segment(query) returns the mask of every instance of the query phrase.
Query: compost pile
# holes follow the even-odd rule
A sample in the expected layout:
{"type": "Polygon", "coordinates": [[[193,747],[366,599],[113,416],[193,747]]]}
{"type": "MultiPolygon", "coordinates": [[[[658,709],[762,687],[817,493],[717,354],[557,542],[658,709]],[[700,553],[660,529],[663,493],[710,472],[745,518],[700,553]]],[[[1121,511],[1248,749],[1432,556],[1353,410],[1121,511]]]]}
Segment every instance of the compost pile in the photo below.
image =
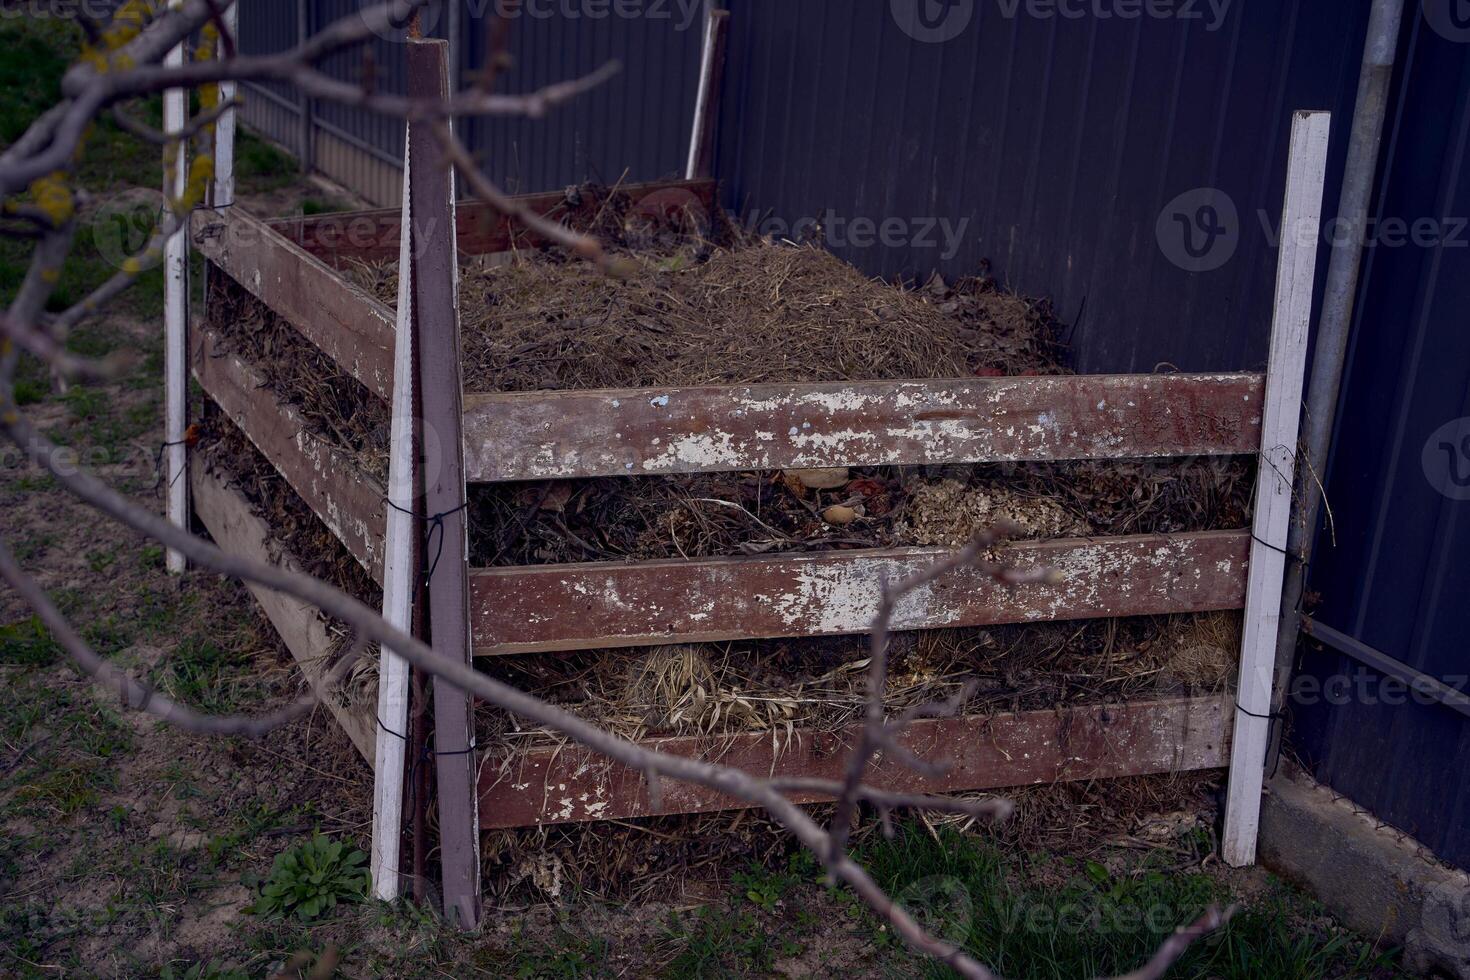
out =
{"type": "MultiPolygon", "coordinates": [[[[615,193],[583,190],[573,225],[600,235],[615,259],[611,276],[554,248],[469,260],[461,268],[460,301],[467,391],[493,391],[1068,374],[1049,304],[1011,294],[985,275],[902,288],[869,278],[815,245],[752,239],[717,215],[714,222],[650,224],[615,193]]],[[[810,552],[893,546],[957,546],[1001,517],[1020,523],[1026,538],[1187,531],[1247,527],[1253,460],[1215,459],[732,473],[506,484],[471,488],[471,563],[492,566],[810,552]]],[[[865,639],[844,637],[547,654],[482,660],[482,669],[628,736],[699,735],[717,739],[739,732],[841,727],[861,715],[865,639]]],[[[1212,614],[926,631],[897,637],[892,658],[891,708],[896,711],[974,687],[965,711],[992,712],[1224,690],[1230,683],[1238,647],[1238,615],[1212,614]]],[[[378,479],[385,477],[388,414],[385,406],[259,303],[218,276],[214,326],[255,363],[273,390],[295,405],[316,433],[351,453],[378,479]]],[[[361,593],[361,571],[336,541],[299,531],[317,523],[300,501],[242,463],[293,552],[303,548],[361,593]]],[[[496,753],[557,738],[484,708],[478,716],[480,743],[496,753]]],[[[342,272],[390,306],[396,302],[396,264],[348,263],[342,272]]],[[[230,457],[253,452],[240,440],[228,444],[230,457]]]]}

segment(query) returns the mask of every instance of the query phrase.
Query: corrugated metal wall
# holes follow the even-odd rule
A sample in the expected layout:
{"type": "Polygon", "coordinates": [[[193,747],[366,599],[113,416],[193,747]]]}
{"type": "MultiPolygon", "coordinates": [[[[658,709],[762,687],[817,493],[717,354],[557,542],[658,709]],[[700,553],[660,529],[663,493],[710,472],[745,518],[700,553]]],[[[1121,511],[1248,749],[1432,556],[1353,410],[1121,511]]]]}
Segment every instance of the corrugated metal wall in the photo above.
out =
{"type": "MultiPolygon", "coordinates": [[[[1150,371],[1162,361],[1193,371],[1259,366],[1265,356],[1275,255],[1256,213],[1280,214],[1290,111],[1300,108],[1332,108],[1343,121],[1350,112],[1368,4],[1235,0],[1220,23],[1183,19],[1027,17],[1020,7],[990,0],[952,5],[950,17],[973,14],[958,36],[936,44],[910,38],[891,11],[904,2],[732,0],[732,38],[718,170],[734,203],[792,220],[828,210],[844,220],[906,218],[914,229],[933,217],[970,223],[953,255],[938,247],[836,245],[835,251],[872,274],[922,276],[935,268],[953,276],[972,272],[987,258],[999,279],[1028,294],[1051,297],[1068,323],[1079,369],[1091,372],[1150,371]],[[1215,271],[1187,273],[1167,260],[1154,234],[1160,213],[1175,196],[1200,186],[1219,188],[1233,200],[1241,219],[1239,248],[1231,261],[1215,271]]],[[[1335,139],[1333,180],[1343,158],[1343,144],[1335,139]]]]}
{"type": "MultiPolygon", "coordinates": [[[[729,0],[732,29],[716,166],[729,206],[778,230],[822,217],[833,250],[872,275],[970,274],[988,259],[995,275],[1018,290],[1055,299],[1081,371],[1149,371],[1162,362],[1197,371],[1258,366],[1264,359],[1275,258],[1270,232],[1280,205],[1289,114],[1295,108],[1332,108],[1343,124],[1350,113],[1367,1],[1233,0],[1218,18],[1204,2],[1175,5],[1190,17],[1037,17],[1001,0],[952,0],[936,9],[964,19],[954,37],[935,44],[904,28],[903,7],[934,0],[729,0]],[[1215,187],[1236,208],[1238,245],[1232,260],[1209,272],[1186,272],[1168,259],[1155,236],[1160,213],[1181,194],[1215,187]],[[853,222],[901,221],[900,231],[865,245],[853,222]]],[[[516,63],[507,90],[526,91],[619,58],[625,71],[612,83],[542,120],[482,119],[466,123],[468,139],[489,173],[518,192],[551,189],[586,179],[653,179],[679,172],[684,162],[701,43],[698,0],[644,0],[631,6],[644,16],[616,17],[617,4],[529,2],[512,35],[516,63]]],[[[356,110],[322,106],[324,132],[389,166],[401,152],[401,125],[356,110]]],[[[243,11],[245,50],[273,49],[294,35],[294,5],[263,0],[243,11]]],[[[468,72],[483,62],[483,0],[461,0],[461,65],[468,72]]],[[[360,178],[339,164],[333,176],[374,198],[383,197],[381,165],[360,178]]],[[[353,0],[317,0],[309,5],[314,26],[353,9],[353,0]]],[[[289,146],[278,107],[248,117],[289,146]]],[[[379,44],[377,58],[384,84],[394,84],[397,63],[389,44],[379,44]]],[[[352,55],[331,66],[348,78],[360,67],[352,55]]],[[[442,10],[429,23],[442,35],[450,19],[442,10]]],[[[1344,149],[1339,138],[1333,152],[1335,181],[1344,149]]]]}
{"type": "MultiPolygon", "coordinates": [[[[525,4],[510,38],[515,67],[500,78],[499,92],[526,92],[592,71],[613,59],[624,67],[614,80],[540,120],[483,117],[460,121],[462,134],[489,174],[514,193],[553,189],[584,181],[648,180],[683,172],[698,72],[702,24],[702,0],[648,0],[637,4],[644,17],[615,17],[598,5],[533,2],[525,4]]],[[[326,103],[316,105],[312,137],[313,167],[377,204],[396,204],[400,191],[404,123],[356,108],[326,103]]],[[[246,122],[299,155],[302,151],[301,100],[291,85],[247,85],[246,122]]],[[[289,0],[253,0],[241,12],[241,49],[252,54],[279,51],[297,42],[300,5],[289,0]]],[[[480,70],[485,60],[483,18],[491,0],[460,0],[457,44],[460,85],[480,70]]],[[[403,63],[398,44],[381,38],[371,45],[374,83],[384,91],[402,91],[403,63]]],[[[313,32],[359,8],[358,0],[313,0],[305,4],[307,32],[313,32]]],[[[335,54],[322,64],[333,77],[357,82],[365,71],[361,49],[335,54]]],[[[426,33],[444,38],[452,25],[447,4],[431,7],[424,23],[426,33]]]]}
{"type": "MultiPolygon", "coordinates": [[[[1315,618],[1362,644],[1463,691],[1470,687],[1470,398],[1470,139],[1470,34],[1452,41],[1413,16],[1401,56],[1404,66],[1389,115],[1376,212],[1381,241],[1368,250],[1327,485],[1336,534],[1319,536],[1308,583],[1322,598],[1315,618]],[[1417,225],[1420,242],[1397,243],[1417,225]]],[[[1470,718],[1447,707],[1407,698],[1355,658],[1327,648],[1304,656],[1303,675],[1316,681],[1295,698],[1296,744],[1319,778],[1462,867],[1470,868],[1470,782],[1463,777],[1470,754],[1470,718]]]]}
{"type": "MultiPolygon", "coordinates": [[[[241,111],[244,121],[259,132],[299,153],[299,99],[294,87],[278,82],[251,82],[241,86],[241,96],[245,103],[241,111]]],[[[274,54],[293,46],[297,39],[296,3],[291,0],[253,0],[241,8],[238,19],[238,45],[240,51],[250,54],[274,54]]]]}
{"type": "MultiPolygon", "coordinates": [[[[510,36],[516,66],[506,76],[502,91],[524,92],[589,73],[611,60],[620,61],[623,71],[609,82],[543,119],[481,118],[469,122],[468,142],[479,156],[487,174],[515,192],[549,191],[590,179],[611,184],[626,174],[628,180],[650,180],[683,175],[697,84],[703,24],[701,7],[686,0],[639,4],[649,15],[640,17],[539,15],[535,11],[598,10],[597,4],[551,4],[542,0],[526,5],[510,36]]],[[[483,25],[466,12],[461,61],[466,73],[478,70],[485,60],[483,25]]]]}

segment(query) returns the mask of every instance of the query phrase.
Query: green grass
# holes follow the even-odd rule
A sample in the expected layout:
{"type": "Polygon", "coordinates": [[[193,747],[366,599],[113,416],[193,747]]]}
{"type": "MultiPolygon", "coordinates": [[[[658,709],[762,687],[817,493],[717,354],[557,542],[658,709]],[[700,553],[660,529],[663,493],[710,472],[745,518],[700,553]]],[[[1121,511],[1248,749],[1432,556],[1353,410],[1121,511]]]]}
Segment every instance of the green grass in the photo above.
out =
{"type": "Polygon", "coordinates": [[[251,133],[238,129],[236,149],[236,170],[239,187],[242,191],[255,193],[283,189],[301,180],[300,164],[292,157],[251,133]]]}
{"type": "Polygon", "coordinates": [[[508,975],[519,980],[576,980],[604,975],[606,971],[601,969],[611,948],[607,941],[596,937],[584,938],[562,927],[549,941],[537,941],[535,948],[517,953],[511,961],[508,975]]]}
{"type": "MultiPolygon", "coordinates": [[[[130,135],[105,116],[96,121],[74,175],[74,184],[88,191],[99,204],[79,218],[72,250],[45,307],[55,313],[74,305],[117,271],[120,258],[142,247],[151,232],[161,198],[162,167],[160,147],[130,135]]],[[[60,98],[60,78],[80,54],[81,33],[71,22],[61,18],[0,19],[0,147],[13,143],[37,117],[60,98]]],[[[241,193],[279,190],[301,179],[296,160],[249,133],[239,132],[236,149],[236,184],[241,193]]],[[[111,310],[145,321],[158,321],[162,316],[164,281],[161,265],[154,264],[112,304],[111,310]]],[[[29,241],[0,237],[0,306],[9,304],[24,279],[33,247],[29,241]]],[[[44,367],[27,355],[17,371],[15,394],[20,405],[40,404],[50,396],[51,384],[44,367]]],[[[149,407],[135,417],[105,424],[83,444],[111,447],[153,424],[157,412],[149,407]]],[[[156,388],[162,369],[160,342],[145,343],[133,388],[156,388]]],[[[67,347],[82,356],[99,357],[128,344],[100,344],[86,336],[86,324],[69,337],[67,347]]],[[[124,107],[132,116],[154,127],[161,125],[161,97],[151,96],[124,107]]],[[[201,267],[197,256],[192,257],[196,271],[201,267]]],[[[329,210],[331,202],[317,202],[329,210]]]]}
{"type": "Polygon", "coordinates": [[[38,616],[33,616],[18,623],[0,626],[0,665],[28,667],[41,667],[50,665],[61,657],[62,650],[54,641],[38,616]]]}
{"type": "MultiPolygon", "coordinates": [[[[71,818],[95,805],[103,791],[113,787],[116,777],[115,760],[133,747],[132,737],[112,709],[87,692],[55,686],[41,668],[61,655],[50,641],[37,639],[38,624],[21,624],[26,637],[21,651],[30,650],[31,658],[20,671],[7,675],[7,688],[14,702],[0,717],[0,733],[10,745],[29,747],[28,755],[0,783],[0,789],[15,788],[11,803],[5,808],[38,818],[71,818]]],[[[17,650],[13,642],[4,642],[4,650],[17,650]]]]}
{"type": "Polygon", "coordinates": [[[78,51],[76,29],[62,18],[39,18],[28,20],[6,18],[0,22],[0,144],[9,145],[15,142],[35,118],[57,101],[60,95],[60,78],[78,51]]]}
{"type": "Polygon", "coordinates": [[[225,714],[240,708],[237,698],[239,678],[245,674],[251,658],[246,652],[222,647],[209,639],[191,635],[181,643],[169,658],[167,687],[171,695],[186,703],[211,713],[225,714]]]}
{"type": "MultiPolygon", "coordinates": [[[[1217,879],[1202,873],[1167,870],[1155,859],[1117,874],[1099,863],[1057,860],[1021,871],[1009,858],[973,840],[945,831],[937,840],[921,829],[903,828],[892,841],[872,842],[859,856],[877,880],[935,932],[964,946],[1001,974],[1016,978],[1063,978],[1124,973],[1141,965],[1177,926],[1193,921],[1210,905],[1227,905],[1231,899],[1217,879]],[[1037,884],[1037,871],[1045,871],[1046,885],[1037,884]]],[[[1310,903],[1283,885],[1239,913],[1223,930],[1192,948],[1172,971],[1170,977],[1221,980],[1391,976],[1390,959],[1343,933],[1326,934],[1304,925],[1310,903]]],[[[920,963],[921,976],[948,977],[949,971],[933,963],[920,963]]]]}

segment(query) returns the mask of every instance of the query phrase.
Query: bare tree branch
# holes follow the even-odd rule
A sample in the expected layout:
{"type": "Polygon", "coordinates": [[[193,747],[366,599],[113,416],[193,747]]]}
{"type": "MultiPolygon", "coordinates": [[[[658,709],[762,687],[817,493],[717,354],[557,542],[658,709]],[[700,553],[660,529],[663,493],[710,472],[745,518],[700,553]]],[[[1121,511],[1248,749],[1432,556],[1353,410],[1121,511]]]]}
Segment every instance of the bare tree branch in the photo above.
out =
{"type": "MultiPolygon", "coordinates": [[[[316,67],[321,59],[404,25],[428,0],[392,0],[344,17],[289,51],[267,56],[240,56],[224,24],[230,0],[187,0],[146,23],[111,25],[97,33],[99,52],[71,68],[62,81],[63,101],[43,114],[0,157],[0,197],[6,198],[6,215],[31,226],[37,241],[25,279],[0,324],[0,428],[31,460],[51,474],[63,488],[104,515],[177,551],[198,566],[300,599],[353,630],[352,648],[301,701],[258,717],[205,715],[172,700],[113,665],[92,650],[0,540],[0,575],[29,603],[79,669],[118,695],[123,704],[197,733],[259,736],[310,711],[337,683],[368,643],[391,649],[425,674],[440,677],[489,704],[552,730],[644,775],[656,797],[665,778],[696,784],[762,808],[820,858],[832,879],[846,884],[908,944],[973,980],[991,978],[991,972],[968,953],[929,934],[879,887],[847,852],[850,826],[860,804],[875,808],[887,829],[892,811],[907,808],[987,819],[1006,818],[1013,808],[1007,800],[964,800],[884,790],[864,783],[877,753],[920,774],[943,771],[906,750],[899,739],[911,720],[960,711],[967,694],[888,717],[885,702],[889,633],[904,599],[962,567],[973,566],[1002,583],[1018,585],[1049,580],[1048,571],[1011,569],[986,556],[1012,529],[986,533],[962,551],[892,585],[884,584],[873,630],[864,722],[843,779],[763,778],[720,764],[650,750],[458,662],[436,656],[427,645],[389,625],[375,610],[324,582],[271,564],[230,555],[115,492],[91,474],[63,462],[66,457],[20,413],[12,384],[22,348],[66,375],[107,376],[118,368],[69,355],[62,344],[67,330],[132,286],[144,264],[185,221],[198,200],[170,201],[147,246],[86,298],[53,317],[42,313],[74,239],[77,196],[64,182],[84,148],[87,128],[109,108],[131,135],[154,144],[197,138],[206,145],[213,123],[235,108],[234,100],[214,107],[177,133],[160,133],[126,116],[125,100],[156,91],[254,79],[287,80],[312,97],[371,109],[430,126],[447,159],[475,194],[519,224],[611,271],[613,265],[598,243],[528,209],[486,178],[465,146],[454,137],[448,120],[466,114],[538,116],[610,78],[615,65],[523,95],[496,95],[492,84],[506,61],[505,24],[491,25],[491,59],[480,83],[441,103],[376,92],[370,70],[356,86],[328,76],[316,67]],[[221,49],[182,66],[162,66],[163,55],[209,24],[221,49]],[[824,830],[790,796],[831,796],[838,802],[832,825],[824,830]],[[12,199],[27,188],[38,197],[34,205],[12,199]]],[[[1230,914],[1213,911],[1173,936],[1134,977],[1159,977],[1195,940],[1224,923],[1230,914]]]]}
{"type": "Polygon", "coordinates": [[[898,745],[894,738],[913,716],[905,716],[891,724],[886,718],[885,695],[887,682],[890,627],[899,603],[906,596],[926,588],[942,577],[962,567],[973,566],[1000,582],[1011,584],[1052,581],[1056,577],[1050,569],[1018,570],[984,558],[987,551],[1019,530],[1012,522],[1002,521],[993,528],[982,532],[966,547],[948,558],[892,584],[885,582],[880,585],[880,603],[871,634],[867,697],[864,726],[851,756],[830,826],[831,846],[834,852],[844,851],[863,777],[874,755],[881,750],[898,757],[909,767],[921,771],[922,764],[898,745]]]}
{"type": "Polygon", "coordinates": [[[213,108],[191,119],[185,127],[177,133],[168,133],[152,128],[128,115],[121,107],[115,106],[110,110],[114,121],[125,131],[143,140],[162,145],[177,139],[190,139],[206,128],[213,125],[228,111],[234,110],[242,104],[242,100],[236,97],[220,103],[213,108]]]}
{"type": "Polygon", "coordinates": [[[360,638],[386,646],[425,673],[445,679],[490,704],[554,730],[632,769],[705,786],[761,807],[822,859],[832,877],[847,884],[912,947],[945,963],[970,980],[986,980],[994,975],[960,950],[930,935],[887,895],[846,852],[832,849],[829,835],[800,808],[767,781],[730,767],[690,758],[659,753],[612,734],[564,710],[478,672],[464,663],[436,656],[426,644],[399,631],[358,600],[315,578],[227,553],[129,501],[86,472],[59,465],[57,448],[17,412],[7,384],[0,392],[0,425],[17,446],[68,490],[104,514],[176,550],[197,565],[303,599],[357,631],[360,638]]]}

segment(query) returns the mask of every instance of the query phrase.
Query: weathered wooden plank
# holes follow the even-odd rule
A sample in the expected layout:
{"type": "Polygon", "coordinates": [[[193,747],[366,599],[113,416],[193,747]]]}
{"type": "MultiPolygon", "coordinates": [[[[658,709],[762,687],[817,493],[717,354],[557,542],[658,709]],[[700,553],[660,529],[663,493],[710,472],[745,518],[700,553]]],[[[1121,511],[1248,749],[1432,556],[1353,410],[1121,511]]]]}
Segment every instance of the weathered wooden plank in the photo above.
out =
{"type": "MultiPolygon", "coordinates": [[[[190,467],[195,510],[217,545],[228,553],[277,564],[299,572],[296,560],[289,555],[279,555],[272,530],[239,493],[230,487],[224,475],[207,472],[202,462],[190,467]]],[[[298,599],[256,586],[247,586],[309,680],[315,682],[323,673],[323,663],[335,644],[316,609],[298,599]]],[[[323,701],[367,762],[373,759],[375,725],[371,711],[365,706],[346,707],[338,697],[328,697],[323,701]]]]}
{"type": "Polygon", "coordinates": [[[205,326],[198,331],[193,358],[194,375],[204,389],[374,578],[381,582],[385,520],[382,487],[358,469],[354,458],[312,435],[298,411],[272,394],[257,371],[240,356],[228,350],[214,331],[205,326]]]}
{"type": "MultiPolygon", "coordinates": [[[[417,395],[421,406],[425,456],[420,462],[424,492],[423,508],[440,538],[433,553],[427,543],[429,632],[434,654],[453,663],[471,664],[468,568],[468,525],[461,429],[463,382],[458,313],[458,271],[454,228],[455,196],[452,166],[429,125],[409,125],[407,155],[410,230],[412,343],[417,395]],[[433,464],[428,460],[429,433],[437,435],[442,448],[433,464]]],[[[474,739],[474,706],[470,693],[437,675],[433,683],[435,758],[441,868],[446,918],[463,928],[475,929],[480,919],[480,867],[474,739]]],[[[441,40],[411,38],[405,43],[408,97],[440,104],[449,98],[448,42],[441,40]]]]}
{"type": "MultiPolygon", "coordinates": [[[[270,221],[269,227],[301,249],[324,258],[382,261],[397,258],[402,232],[400,209],[376,209],[270,221]]],[[[534,247],[546,244],[539,234],[516,226],[502,213],[482,201],[468,201],[458,205],[454,221],[459,253],[477,255],[507,251],[512,247],[534,247]]],[[[622,185],[621,190],[636,201],[656,193],[664,201],[670,192],[691,195],[708,213],[713,211],[716,199],[716,182],[707,179],[692,181],[660,181],[622,185]]],[[[566,191],[521,195],[515,198],[538,213],[554,217],[566,204],[566,191]]]]}
{"type": "Polygon", "coordinates": [[[1288,534],[1294,508],[1293,495],[1300,418],[1313,302],[1322,205],[1326,175],[1331,114],[1327,112],[1297,112],[1293,119],[1277,276],[1273,323],[1255,496],[1254,520],[1238,689],[1239,697],[1221,853],[1226,863],[1238,867],[1255,863],[1264,766],[1270,734],[1276,644],[1279,631],[1288,534]]]}
{"type": "MultiPolygon", "coordinates": [[[[916,721],[899,741],[914,755],[929,762],[950,762],[947,773],[929,778],[883,757],[872,767],[869,785],[891,791],[937,793],[1002,789],[1017,786],[1219,768],[1228,759],[1230,698],[1210,697],[916,721]]],[[[582,747],[570,744],[488,759],[481,767],[481,827],[498,828],[628,818],[746,808],[749,804],[701,786],[663,780],[661,805],[655,807],[643,775],[582,747]]],[[[833,733],[796,732],[792,737],[763,732],[721,737],[683,737],[648,740],[647,747],[670,754],[716,762],[760,775],[838,780],[857,733],[856,727],[833,733]]],[[[817,802],[822,798],[807,794],[791,794],[797,803],[817,802]]]]}
{"type": "MultiPolygon", "coordinates": [[[[557,565],[475,571],[472,576],[475,652],[480,655],[867,632],[876,613],[882,577],[894,581],[948,553],[937,549],[903,549],[681,561],[557,565]]],[[[1236,609],[1243,605],[1249,535],[1245,530],[1014,543],[1004,550],[1003,559],[1019,568],[1050,567],[1061,573],[1060,584],[1006,587],[973,570],[961,570],[902,599],[895,613],[896,630],[1236,609]]]]}
{"type": "Polygon", "coordinates": [[[645,475],[730,470],[1241,454],[1258,450],[1263,382],[1257,374],[1027,377],[930,381],[756,385],[752,386],[480,394],[466,396],[465,437],[469,477],[473,482],[580,477],[645,475]]]}
{"type": "Polygon", "coordinates": [[[348,373],[385,401],[391,398],[395,319],[393,311],[352,284],[327,265],[237,206],[212,212],[196,212],[193,233],[195,247],[208,259],[296,328],[348,373]]]}

